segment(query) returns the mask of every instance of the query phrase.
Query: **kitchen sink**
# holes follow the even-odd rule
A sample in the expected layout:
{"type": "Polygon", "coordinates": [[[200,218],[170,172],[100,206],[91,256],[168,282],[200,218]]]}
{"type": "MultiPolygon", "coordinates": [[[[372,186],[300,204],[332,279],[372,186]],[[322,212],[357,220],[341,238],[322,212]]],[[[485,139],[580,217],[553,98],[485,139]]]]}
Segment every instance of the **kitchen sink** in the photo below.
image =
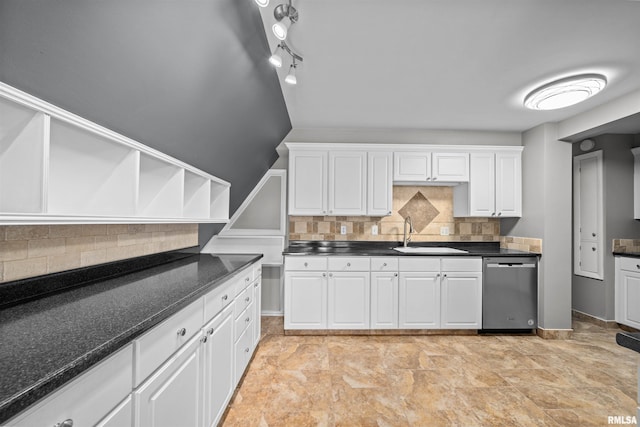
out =
{"type": "Polygon", "coordinates": [[[413,253],[418,254],[422,253],[427,254],[440,254],[463,253],[468,253],[468,251],[453,248],[445,247],[406,247],[402,246],[393,248],[393,250],[403,253],[413,253]]]}

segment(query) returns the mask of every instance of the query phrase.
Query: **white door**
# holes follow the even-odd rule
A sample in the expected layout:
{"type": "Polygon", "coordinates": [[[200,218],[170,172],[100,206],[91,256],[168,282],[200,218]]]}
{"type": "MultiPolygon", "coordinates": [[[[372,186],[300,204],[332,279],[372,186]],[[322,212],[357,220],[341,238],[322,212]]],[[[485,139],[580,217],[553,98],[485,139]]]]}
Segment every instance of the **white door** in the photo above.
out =
{"type": "Polygon", "coordinates": [[[367,215],[376,216],[383,216],[390,215],[392,211],[393,175],[392,152],[368,152],[368,165],[367,169],[368,173],[367,186],[367,215]]]}
{"type": "Polygon", "coordinates": [[[469,182],[469,153],[432,153],[432,180],[435,181],[462,182],[469,182]]]}
{"type": "Polygon", "coordinates": [[[401,272],[399,283],[399,329],[431,329],[440,327],[440,273],[401,272]]]}
{"type": "Polygon", "coordinates": [[[329,176],[328,183],[329,187],[328,196],[328,215],[366,215],[366,199],[367,191],[366,187],[367,175],[367,152],[351,152],[333,151],[329,153],[329,176]]]}
{"type": "Polygon", "coordinates": [[[231,398],[234,388],[233,370],[234,366],[233,348],[234,344],[233,321],[233,305],[229,305],[203,328],[208,340],[204,344],[204,362],[205,366],[204,373],[204,402],[203,406],[205,427],[215,426],[222,416],[231,398]]]}
{"type": "Polygon", "coordinates": [[[285,272],[285,300],[284,321],[285,329],[327,329],[327,282],[326,273],[316,272],[303,272],[293,271],[291,272],[285,272]]]}
{"type": "Polygon", "coordinates": [[[289,189],[289,213],[293,215],[325,215],[327,211],[327,151],[306,151],[294,152],[290,152],[289,189]]]}
{"type": "Polygon", "coordinates": [[[201,418],[203,366],[201,359],[201,342],[202,334],[197,334],[173,356],[154,374],[137,389],[134,394],[136,417],[136,427],[153,427],[198,426],[202,424],[201,418]]]}
{"type": "Polygon", "coordinates": [[[603,280],[603,205],[602,182],[602,152],[598,151],[574,157],[574,252],[575,256],[574,265],[574,274],[597,279],[603,280]]]}
{"type": "Polygon", "coordinates": [[[461,272],[444,272],[442,276],[441,285],[441,327],[445,329],[482,329],[482,284],[481,273],[461,272]]]}
{"type": "Polygon", "coordinates": [[[495,156],[495,200],[496,216],[505,217],[522,217],[522,189],[521,176],[522,172],[521,161],[521,153],[499,152],[495,156]]]}
{"type": "Polygon", "coordinates": [[[622,310],[621,320],[618,322],[629,326],[640,329],[640,304],[637,303],[640,301],[640,274],[633,272],[623,270],[621,273],[620,284],[619,288],[621,295],[619,296],[620,300],[620,306],[622,310]]]}
{"type": "Polygon", "coordinates": [[[369,272],[330,272],[328,283],[328,329],[368,329],[370,317],[370,293],[369,272]]]}
{"type": "Polygon", "coordinates": [[[394,155],[394,181],[426,181],[431,179],[431,154],[428,152],[396,152],[394,155]]]}
{"type": "Polygon", "coordinates": [[[394,272],[371,272],[371,329],[396,329],[398,326],[398,273],[394,272]]]}
{"type": "Polygon", "coordinates": [[[470,210],[470,216],[491,217],[496,215],[495,206],[495,153],[471,153],[470,158],[469,206],[470,210]]]}

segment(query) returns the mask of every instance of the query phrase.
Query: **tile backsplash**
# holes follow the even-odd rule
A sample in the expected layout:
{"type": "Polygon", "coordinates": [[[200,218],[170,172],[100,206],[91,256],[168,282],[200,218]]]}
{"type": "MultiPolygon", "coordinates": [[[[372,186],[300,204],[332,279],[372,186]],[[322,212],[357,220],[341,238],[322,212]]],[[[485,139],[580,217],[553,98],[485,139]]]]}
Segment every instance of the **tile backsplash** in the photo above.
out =
{"type": "Polygon", "coordinates": [[[0,282],[4,282],[113,261],[194,246],[198,245],[198,224],[99,224],[97,225],[45,225],[23,226],[0,226],[0,282]]]}
{"type": "Polygon", "coordinates": [[[640,239],[613,239],[612,246],[612,251],[620,253],[640,253],[640,239]]]}
{"type": "Polygon", "coordinates": [[[542,253],[542,239],[534,238],[521,237],[509,236],[500,236],[500,247],[504,249],[511,249],[518,250],[540,254],[542,253]]]}
{"type": "Polygon", "coordinates": [[[289,240],[296,240],[402,241],[404,221],[407,214],[411,217],[415,231],[411,238],[413,242],[429,241],[500,241],[500,220],[490,218],[453,218],[453,188],[441,186],[394,186],[393,191],[393,210],[391,216],[379,217],[357,216],[289,216],[289,240]],[[372,234],[372,226],[378,226],[378,235],[372,234]],[[341,226],[346,226],[347,234],[340,234],[341,226]],[[440,234],[448,228],[449,235],[440,234]]]}

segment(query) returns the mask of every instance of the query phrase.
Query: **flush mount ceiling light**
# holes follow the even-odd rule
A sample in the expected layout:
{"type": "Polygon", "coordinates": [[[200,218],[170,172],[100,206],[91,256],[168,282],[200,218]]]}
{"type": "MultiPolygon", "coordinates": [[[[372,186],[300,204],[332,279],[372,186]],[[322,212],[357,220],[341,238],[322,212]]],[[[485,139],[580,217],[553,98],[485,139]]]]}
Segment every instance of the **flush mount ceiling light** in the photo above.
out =
{"type": "MultiPolygon", "coordinates": [[[[280,4],[275,7],[273,14],[277,22],[272,27],[274,34],[280,41],[269,58],[269,62],[277,68],[281,68],[283,64],[282,52],[286,52],[290,56],[292,61],[289,72],[285,78],[285,82],[292,85],[297,84],[296,69],[299,63],[303,62],[303,58],[292,50],[285,41],[290,25],[298,21],[298,11],[294,8],[290,0],[285,4],[280,4]]],[[[254,0],[260,7],[265,7],[269,4],[269,0],[254,0]]]]}
{"type": "Polygon", "coordinates": [[[607,82],[605,76],[598,74],[582,74],[561,79],[544,85],[532,91],[525,97],[524,104],[525,107],[536,110],[552,110],[567,107],[583,101],[593,96],[605,88],[607,82]]]}

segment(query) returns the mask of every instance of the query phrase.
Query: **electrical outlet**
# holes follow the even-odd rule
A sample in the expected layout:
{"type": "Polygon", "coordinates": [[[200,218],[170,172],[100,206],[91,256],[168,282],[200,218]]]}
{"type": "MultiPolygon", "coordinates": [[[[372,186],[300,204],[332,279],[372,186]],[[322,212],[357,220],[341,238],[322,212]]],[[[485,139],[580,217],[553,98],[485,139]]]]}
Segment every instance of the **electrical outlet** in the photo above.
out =
{"type": "Polygon", "coordinates": [[[444,227],[440,227],[440,235],[444,236],[448,236],[449,234],[449,227],[443,226],[444,227]]]}
{"type": "Polygon", "coordinates": [[[342,235],[346,235],[347,233],[347,229],[346,225],[342,225],[340,228],[340,231],[342,235]]]}
{"type": "Polygon", "coordinates": [[[376,235],[378,235],[378,226],[376,225],[372,225],[371,230],[371,234],[375,236],[376,235]]]}

